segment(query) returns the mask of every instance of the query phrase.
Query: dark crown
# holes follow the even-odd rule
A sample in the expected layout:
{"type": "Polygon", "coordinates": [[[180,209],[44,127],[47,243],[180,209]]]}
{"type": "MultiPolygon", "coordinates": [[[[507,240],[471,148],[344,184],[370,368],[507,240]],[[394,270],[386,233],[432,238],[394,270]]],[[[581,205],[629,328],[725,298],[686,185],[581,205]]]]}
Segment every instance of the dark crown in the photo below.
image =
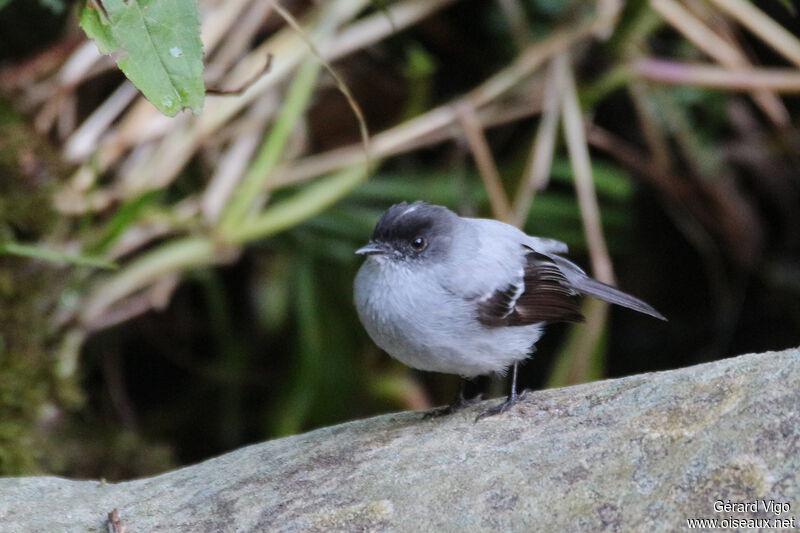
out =
{"type": "Polygon", "coordinates": [[[381,217],[376,226],[372,236],[372,241],[389,242],[411,239],[428,232],[436,225],[438,230],[454,214],[445,207],[433,205],[421,201],[417,201],[411,204],[403,202],[391,206],[381,217]]]}

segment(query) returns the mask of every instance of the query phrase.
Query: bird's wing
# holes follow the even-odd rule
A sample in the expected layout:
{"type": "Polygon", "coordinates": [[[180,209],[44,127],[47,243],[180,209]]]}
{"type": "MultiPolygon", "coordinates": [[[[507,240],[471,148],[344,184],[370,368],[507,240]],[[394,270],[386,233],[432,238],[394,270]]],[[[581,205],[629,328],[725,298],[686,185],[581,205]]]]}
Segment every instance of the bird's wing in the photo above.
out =
{"type": "Polygon", "coordinates": [[[487,233],[494,236],[512,240],[516,243],[521,244],[538,252],[546,254],[564,254],[568,252],[568,246],[564,243],[553,238],[532,236],[513,226],[493,219],[479,218],[461,218],[470,225],[477,228],[483,233],[487,233]]]}
{"type": "Polygon", "coordinates": [[[575,296],[587,295],[661,319],[666,320],[660,313],[646,303],[611,286],[591,278],[578,266],[557,254],[566,252],[566,245],[556,240],[529,236],[512,226],[491,219],[463,219],[476,230],[469,237],[462,253],[470,262],[455,272],[449,272],[448,281],[452,293],[477,303],[477,318],[483,324],[489,326],[506,326],[559,321],[576,322],[584,320],[575,296]]]}
{"type": "Polygon", "coordinates": [[[551,258],[524,245],[528,251],[524,256],[525,261],[521,278],[496,289],[477,301],[477,317],[480,323],[487,326],[513,326],[556,321],[579,322],[583,320],[576,297],[579,293],[573,289],[570,282],[551,258]]]}
{"type": "Polygon", "coordinates": [[[526,235],[527,238],[525,244],[528,247],[538,252],[546,254],[564,254],[568,252],[568,248],[567,244],[552,238],[541,237],[537,237],[526,235]]]}
{"type": "Polygon", "coordinates": [[[545,256],[554,263],[558,269],[567,280],[570,287],[581,294],[591,296],[613,304],[628,308],[661,320],[667,320],[661,313],[645,302],[614,287],[589,277],[582,269],[570,261],[562,257],[548,253],[545,256]]]}

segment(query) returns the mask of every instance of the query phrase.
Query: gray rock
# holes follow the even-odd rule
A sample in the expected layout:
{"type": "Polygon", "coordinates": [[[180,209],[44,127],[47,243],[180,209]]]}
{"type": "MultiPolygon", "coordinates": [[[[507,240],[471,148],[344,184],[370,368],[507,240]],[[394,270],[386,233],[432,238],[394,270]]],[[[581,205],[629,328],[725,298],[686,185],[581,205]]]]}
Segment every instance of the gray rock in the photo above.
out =
{"type": "Polygon", "coordinates": [[[507,414],[472,422],[479,406],[446,418],[422,420],[419,412],[385,415],[251,446],[202,463],[155,477],[115,484],[44,477],[0,479],[0,529],[4,532],[55,531],[107,531],[107,514],[116,507],[127,533],[233,531],[670,531],[687,529],[687,518],[786,518],[786,529],[800,527],[800,349],[734,358],[675,371],[647,374],[531,394],[507,414]],[[717,500],[757,504],[755,512],[715,511],[717,500]],[[763,500],[779,504],[773,511],[766,510],[763,500]]]}

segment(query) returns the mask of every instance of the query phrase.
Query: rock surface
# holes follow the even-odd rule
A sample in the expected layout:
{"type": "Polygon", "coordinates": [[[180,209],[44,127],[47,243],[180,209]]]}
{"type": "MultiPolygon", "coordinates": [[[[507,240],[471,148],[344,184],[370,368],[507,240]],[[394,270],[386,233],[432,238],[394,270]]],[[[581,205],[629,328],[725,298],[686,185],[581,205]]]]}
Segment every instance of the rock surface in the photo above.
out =
{"type": "Polygon", "coordinates": [[[692,518],[735,518],[785,519],[785,529],[800,528],[800,349],[785,351],[743,356],[694,367],[533,393],[508,413],[472,422],[483,405],[437,420],[422,420],[419,412],[386,415],[254,445],[205,462],[151,478],[115,484],[42,477],[0,479],[0,529],[4,532],[55,531],[107,531],[107,514],[116,507],[126,532],[311,531],[682,531],[692,518]],[[756,512],[715,511],[717,500],[755,504],[756,512]]]}

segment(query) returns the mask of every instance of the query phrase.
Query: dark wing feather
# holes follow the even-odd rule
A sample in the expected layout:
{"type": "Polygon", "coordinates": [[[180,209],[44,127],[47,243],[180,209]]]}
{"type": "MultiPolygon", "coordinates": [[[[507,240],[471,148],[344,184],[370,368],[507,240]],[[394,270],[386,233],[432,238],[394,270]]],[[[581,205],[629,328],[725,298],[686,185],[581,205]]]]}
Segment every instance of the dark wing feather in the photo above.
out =
{"type": "Polygon", "coordinates": [[[578,267],[566,259],[552,254],[545,254],[552,261],[568,280],[570,287],[580,294],[594,297],[604,301],[640,312],[661,320],[668,320],[664,316],[647,303],[614,287],[589,277],[578,267]]]}
{"type": "Polygon", "coordinates": [[[556,321],[579,322],[584,320],[576,298],[577,294],[559,268],[546,256],[532,251],[525,256],[526,262],[524,268],[522,292],[519,285],[512,284],[497,290],[490,296],[478,302],[478,321],[487,326],[513,326],[556,321]]]}

